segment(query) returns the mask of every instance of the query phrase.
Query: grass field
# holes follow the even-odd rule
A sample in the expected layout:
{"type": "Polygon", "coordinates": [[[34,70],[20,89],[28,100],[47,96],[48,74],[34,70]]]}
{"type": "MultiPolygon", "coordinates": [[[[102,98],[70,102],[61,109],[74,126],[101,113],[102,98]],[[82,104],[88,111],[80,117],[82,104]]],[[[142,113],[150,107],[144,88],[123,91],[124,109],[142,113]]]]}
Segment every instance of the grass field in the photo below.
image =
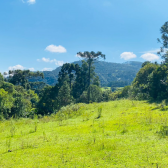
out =
{"type": "Polygon", "coordinates": [[[104,91],[111,90],[111,87],[101,87],[101,90],[104,91]]]}
{"type": "Polygon", "coordinates": [[[145,102],[125,100],[103,103],[97,103],[88,105],[82,104],[76,105],[62,109],[62,112],[52,116],[39,119],[24,119],[4,121],[0,121],[0,168],[17,168],[22,167],[27,168],[54,167],[73,168],[92,167],[122,168],[126,167],[131,168],[137,167],[138,168],[145,167],[164,168],[168,167],[168,126],[167,120],[168,118],[168,112],[165,107],[154,104],[149,104],[145,102]]]}

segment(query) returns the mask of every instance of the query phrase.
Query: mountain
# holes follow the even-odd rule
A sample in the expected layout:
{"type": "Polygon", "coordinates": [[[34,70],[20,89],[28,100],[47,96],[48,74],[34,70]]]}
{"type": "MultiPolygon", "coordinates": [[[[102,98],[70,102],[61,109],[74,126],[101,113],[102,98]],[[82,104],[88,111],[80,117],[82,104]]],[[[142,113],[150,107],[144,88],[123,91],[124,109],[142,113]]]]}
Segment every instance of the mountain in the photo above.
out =
{"type": "MultiPolygon", "coordinates": [[[[107,85],[111,82],[123,82],[123,81],[129,84],[132,82],[140,68],[141,68],[142,62],[130,61],[131,62],[119,63],[114,63],[102,61],[99,61],[94,63],[95,69],[96,74],[98,75],[102,86],[109,86],[107,85]]],[[[61,69],[61,67],[59,67],[52,71],[44,71],[44,78],[43,80],[39,79],[36,79],[36,80],[45,82],[46,83],[50,85],[54,85],[56,84],[59,72],[61,69]]],[[[79,64],[80,67],[82,63],[81,61],[80,61],[75,61],[74,64],[79,64]]]]}

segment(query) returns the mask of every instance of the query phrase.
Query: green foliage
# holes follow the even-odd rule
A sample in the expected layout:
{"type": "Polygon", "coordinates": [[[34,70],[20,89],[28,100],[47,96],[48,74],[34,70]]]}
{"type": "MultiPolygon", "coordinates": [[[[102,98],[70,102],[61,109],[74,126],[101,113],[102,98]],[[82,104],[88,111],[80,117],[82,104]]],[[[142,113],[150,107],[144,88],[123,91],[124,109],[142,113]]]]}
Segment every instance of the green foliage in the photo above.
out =
{"type": "Polygon", "coordinates": [[[112,93],[109,95],[109,100],[116,100],[120,98],[122,94],[121,91],[116,91],[112,93]]]}
{"type": "Polygon", "coordinates": [[[121,97],[128,98],[129,96],[129,92],[131,88],[131,86],[125,86],[122,90],[122,91],[121,95],[122,93],[121,97]]]}
{"type": "Polygon", "coordinates": [[[82,103],[78,104],[71,104],[63,107],[57,112],[55,117],[57,117],[55,118],[62,122],[64,120],[65,120],[76,117],[82,114],[83,112],[82,113],[82,108],[86,107],[85,106],[85,104],[82,103]]]}
{"type": "Polygon", "coordinates": [[[109,95],[112,93],[111,88],[105,89],[103,87],[102,92],[102,101],[105,102],[109,101],[110,99],[109,100],[109,95]]]}
{"type": "Polygon", "coordinates": [[[84,91],[80,97],[79,101],[85,103],[89,102],[88,101],[88,98],[87,91],[84,91]]]}
{"type": "Polygon", "coordinates": [[[151,63],[150,61],[146,61],[142,64],[142,68],[147,65],[151,63]]]}
{"type": "Polygon", "coordinates": [[[90,101],[93,102],[101,102],[102,100],[102,92],[101,88],[96,85],[90,85],[90,86],[87,91],[87,96],[90,92],[90,101]]]}
{"type": "Polygon", "coordinates": [[[168,22],[165,22],[163,26],[161,27],[160,31],[162,35],[161,34],[161,39],[158,38],[157,40],[162,44],[162,47],[161,47],[159,52],[157,53],[160,54],[163,59],[163,63],[166,64],[168,63],[168,54],[167,50],[168,46],[168,37],[167,39],[168,33],[168,22]]]}
{"type": "MultiPolygon", "coordinates": [[[[91,91],[90,92],[91,87],[90,89],[91,79],[91,67],[94,62],[95,61],[99,59],[100,58],[101,58],[105,59],[105,55],[100,52],[94,53],[96,52],[91,51],[91,52],[86,51],[84,52],[79,52],[76,54],[82,58],[88,59],[87,60],[87,62],[89,66],[88,67],[88,72],[89,70],[88,75],[88,102],[89,104],[91,100],[92,101],[90,97],[91,91]]],[[[94,84],[98,85],[97,84],[99,83],[95,82],[98,81],[95,79],[96,81],[94,81],[94,84]]]]}
{"type": "MultiPolygon", "coordinates": [[[[36,72],[32,72],[29,70],[15,70],[11,71],[10,69],[9,74],[9,78],[7,78],[8,82],[12,83],[14,85],[19,85],[23,87],[28,90],[29,88],[30,90],[32,86],[32,88],[35,87],[35,83],[34,83],[33,87],[30,81],[31,79],[35,77],[39,77],[44,78],[44,74],[38,71],[36,72]]],[[[36,84],[39,85],[39,83],[36,84]]]]}
{"type": "Polygon", "coordinates": [[[4,118],[8,118],[9,114],[10,112],[11,114],[11,109],[13,105],[14,98],[9,94],[8,93],[8,92],[1,88],[0,91],[0,115],[6,117],[4,118]]]}
{"type": "Polygon", "coordinates": [[[161,126],[160,129],[160,131],[158,132],[161,137],[165,137],[168,136],[168,126],[161,126]]]}
{"type": "MultiPolygon", "coordinates": [[[[99,77],[101,85],[102,86],[107,86],[112,87],[110,86],[114,85],[114,87],[123,87],[127,85],[130,85],[137,73],[141,67],[142,63],[140,62],[133,61],[124,63],[114,63],[102,61],[96,61],[94,64],[95,68],[95,72],[99,77]]],[[[58,78],[59,72],[60,72],[62,67],[59,67],[52,71],[44,71],[44,79],[38,78],[33,78],[31,81],[33,82],[40,81],[53,86],[58,82],[58,78]]],[[[80,68],[81,66],[82,68],[82,61],[76,61],[72,63],[74,64],[78,64],[80,68]]]]}
{"type": "Polygon", "coordinates": [[[95,76],[93,80],[92,84],[97,86],[100,87],[100,81],[98,76],[95,76]]]}
{"type": "Polygon", "coordinates": [[[0,73],[0,82],[4,81],[3,75],[0,73]]]}
{"type": "Polygon", "coordinates": [[[58,93],[58,99],[59,105],[60,107],[65,106],[71,103],[73,100],[72,96],[70,94],[70,88],[67,83],[66,80],[61,87],[58,93]]]}
{"type": "Polygon", "coordinates": [[[37,105],[38,110],[38,114],[43,115],[47,115],[53,113],[54,113],[55,109],[58,109],[59,108],[58,99],[58,92],[59,90],[57,86],[53,87],[50,86],[46,86],[41,92],[41,96],[39,101],[37,105]]]}
{"type": "Polygon", "coordinates": [[[102,108],[103,110],[102,106],[97,108],[99,109],[98,110],[96,119],[97,119],[101,118],[102,114],[102,108]]]}
{"type": "Polygon", "coordinates": [[[14,85],[10,83],[6,82],[2,82],[4,83],[1,85],[1,89],[2,88],[10,94],[14,93],[14,85]]]}
{"type": "Polygon", "coordinates": [[[168,95],[168,83],[167,76],[168,70],[166,65],[164,64],[159,65],[157,64],[152,63],[148,63],[142,67],[135,78],[130,89],[131,94],[134,99],[137,98],[135,99],[141,100],[148,99],[160,101],[166,99],[168,95]]]}
{"type": "Polygon", "coordinates": [[[84,91],[80,97],[79,102],[88,103],[88,99],[89,89],[90,88],[90,103],[93,102],[109,101],[110,100],[109,97],[110,93],[111,95],[111,90],[107,90],[101,91],[103,90],[99,87],[95,85],[89,85],[91,86],[86,90],[88,91],[84,91]]]}
{"type": "MultiPolygon", "coordinates": [[[[76,78],[73,85],[72,92],[73,97],[76,99],[76,102],[79,102],[79,99],[83,92],[88,90],[89,84],[89,66],[88,62],[87,62],[83,60],[82,63],[81,67],[79,67],[76,63],[75,67],[77,67],[76,76],[76,78]]],[[[96,68],[92,65],[91,64],[90,71],[90,82],[92,83],[96,83],[94,84],[99,85],[99,79],[96,75],[94,71],[95,69],[96,68]]]]}
{"type": "Polygon", "coordinates": [[[131,98],[142,100],[146,99],[154,101],[161,101],[167,99],[168,93],[168,54],[167,50],[168,46],[168,41],[167,37],[168,31],[168,22],[166,22],[161,28],[160,30],[162,35],[161,37],[161,41],[159,38],[158,41],[161,42],[162,46],[159,53],[162,57],[163,58],[163,62],[160,65],[156,63],[158,62],[152,63],[151,63],[148,61],[147,61],[142,64],[142,68],[140,70],[137,74],[133,82],[129,92],[130,92],[131,98]]]}
{"type": "Polygon", "coordinates": [[[25,90],[22,86],[16,85],[18,86],[14,86],[13,84],[6,82],[3,81],[1,86],[0,87],[0,113],[2,120],[3,118],[8,119],[12,117],[12,116],[16,118],[23,117],[30,117],[30,115],[34,115],[35,112],[36,111],[31,109],[35,108],[39,100],[38,96],[34,91],[30,90],[25,90]]]}
{"type": "Polygon", "coordinates": [[[151,75],[154,71],[154,69],[155,71],[158,67],[159,66],[151,63],[146,64],[148,65],[143,66],[137,74],[133,82],[133,86],[138,87],[140,87],[144,93],[145,92],[148,91],[148,79],[149,75],[151,75]]]}
{"type": "Polygon", "coordinates": [[[96,53],[92,52],[85,52],[85,54],[81,53],[77,53],[82,57],[86,57],[87,61],[82,60],[82,65],[80,66],[77,64],[71,64],[67,63],[62,66],[58,76],[58,83],[54,86],[48,86],[41,82],[33,82],[33,80],[39,78],[43,77],[43,73],[37,72],[31,72],[28,70],[20,71],[22,70],[9,71],[9,77],[4,80],[8,82],[5,82],[2,80],[0,87],[4,93],[1,99],[1,119],[5,118],[7,119],[13,116],[13,117],[17,118],[24,117],[28,117],[33,118],[34,114],[41,116],[45,115],[49,115],[53,113],[57,113],[61,108],[70,104],[73,102],[77,103],[78,102],[87,103],[93,102],[97,102],[113,100],[124,97],[128,97],[128,89],[125,87],[123,91],[119,90],[114,93],[111,92],[111,90],[101,90],[100,85],[99,77],[95,73],[95,68],[92,63],[100,57],[105,58],[105,56],[100,52],[96,53]]]}

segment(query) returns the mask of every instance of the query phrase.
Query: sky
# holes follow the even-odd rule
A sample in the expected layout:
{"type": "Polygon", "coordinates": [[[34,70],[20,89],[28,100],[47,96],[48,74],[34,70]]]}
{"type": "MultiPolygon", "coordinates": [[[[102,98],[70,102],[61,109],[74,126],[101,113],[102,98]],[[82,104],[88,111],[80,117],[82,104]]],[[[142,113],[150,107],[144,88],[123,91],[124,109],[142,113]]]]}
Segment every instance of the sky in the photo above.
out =
{"type": "Polygon", "coordinates": [[[161,38],[160,28],[168,19],[168,14],[167,10],[168,2],[167,0],[0,0],[0,72],[4,72],[9,70],[22,69],[29,69],[32,71],[40,71],[53,70],[64,63],[76,61],[80,60],[82,58],[77,57],[77,52],[92,51],[100,51],[107,56],[105,61],[110,62],[122,63],[128,61],[160,61],[161,59],[157,54],[157,52],[161,46],[161,44],[157,43],[157,38],[161,38]]]}

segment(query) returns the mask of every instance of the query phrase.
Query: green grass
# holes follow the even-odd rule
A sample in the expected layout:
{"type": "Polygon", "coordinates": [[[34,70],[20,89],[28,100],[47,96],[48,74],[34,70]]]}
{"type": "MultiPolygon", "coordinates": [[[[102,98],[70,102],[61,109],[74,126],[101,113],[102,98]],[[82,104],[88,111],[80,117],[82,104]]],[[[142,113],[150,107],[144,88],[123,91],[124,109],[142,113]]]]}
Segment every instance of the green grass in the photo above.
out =
{"type": "Polygon", "coordinates": [[[77,109],[75,105],[73,108],[68,107],[63,109],[61,114],[54,115],[50,117],[45,117],[41,119],[34,118],[34,120],[28,119],[11,120],[2,122],[0,124],[0,168],[14,168],[25,167],[23,168],[50,167],[76,168],[89,167],[94,168],[94,167],[135,168],[145,167],[163,168],[168,167],[168,131],[167,124],[168,114],[167,107],[162,107],[155,104],[149,104],[145,102],[124,100],[110,102],[90,104],[91,105],[80,104],[77,109]]]}
{"type": "Polygon", "coordinates": [[[102,91],[111,90],[111,87],[102,87],[101,89],[102,91]]]}

